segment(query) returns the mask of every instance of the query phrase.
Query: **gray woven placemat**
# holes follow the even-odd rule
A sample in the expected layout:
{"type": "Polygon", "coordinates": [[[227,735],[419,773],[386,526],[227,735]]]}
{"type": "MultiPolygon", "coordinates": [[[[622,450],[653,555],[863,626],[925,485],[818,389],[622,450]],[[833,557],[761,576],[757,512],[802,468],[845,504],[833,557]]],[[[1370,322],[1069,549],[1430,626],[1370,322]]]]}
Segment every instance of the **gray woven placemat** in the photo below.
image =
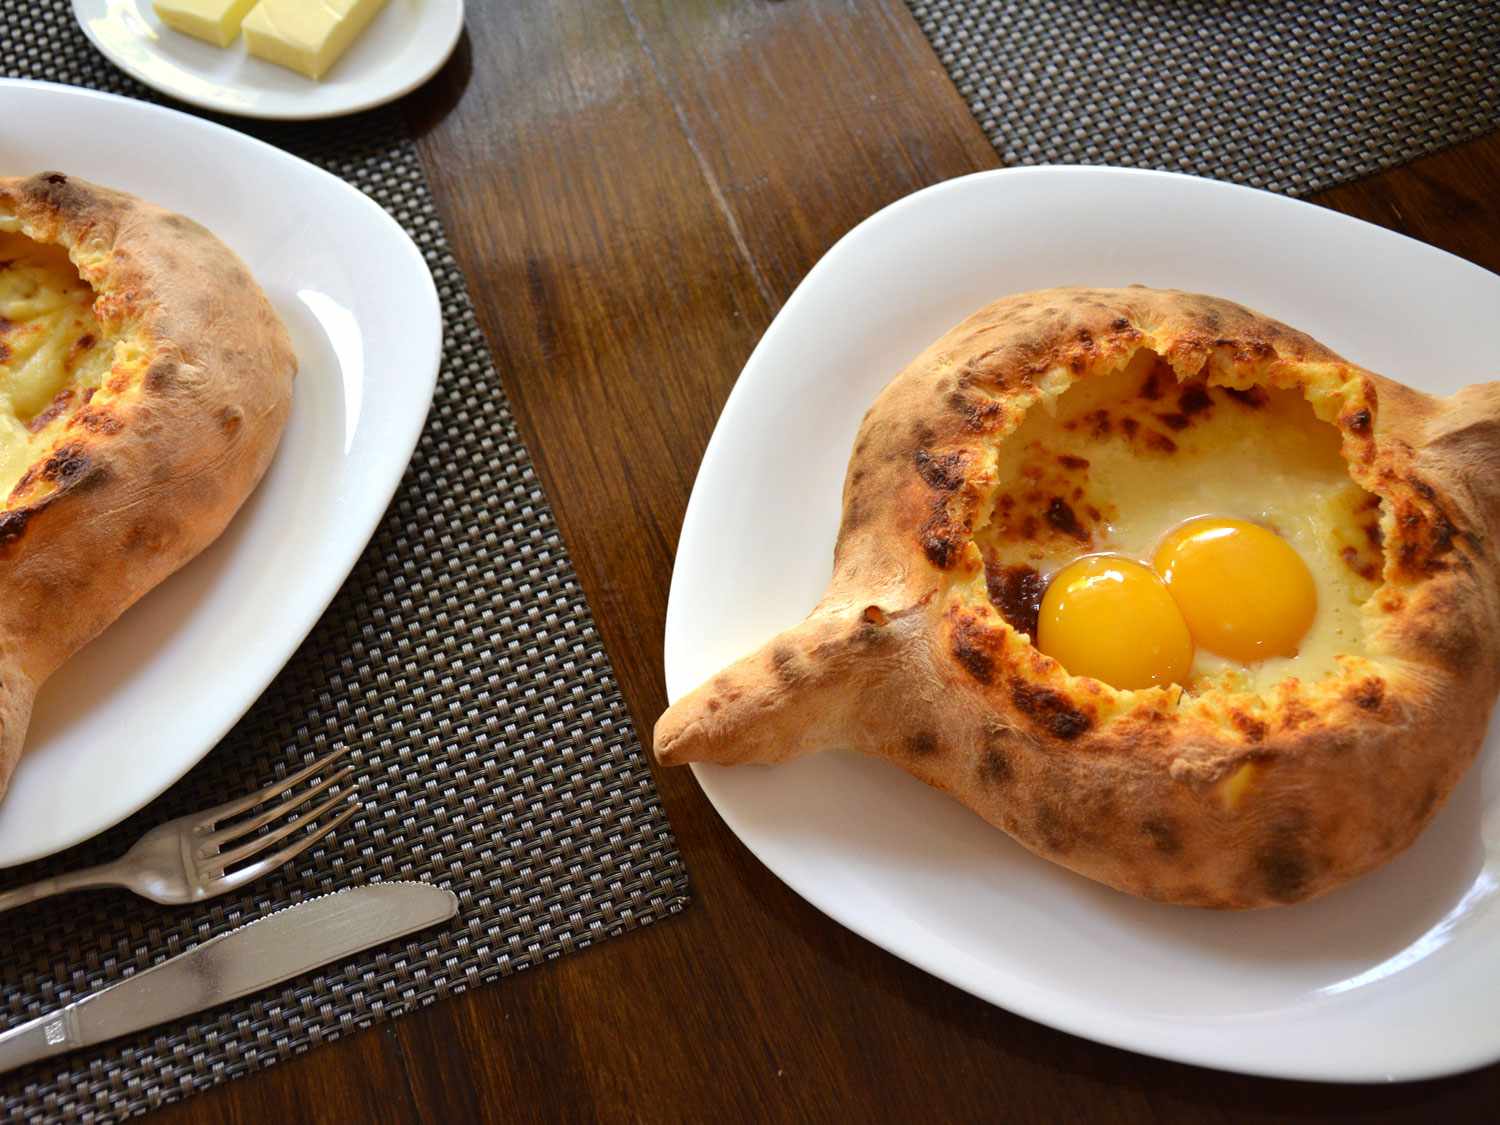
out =
{"type": "Polygon", "coordinates": [[[1295,194],[1310,193],[1500,127],[1500,5],[1491,0],[1444,0],[1387,2],[1279,0],[906,0],[959,91],[1006,164],[1067,163],[1108,164],[1180,171],[1295,194]]]}
{"type": "MultiPolygon", "coordinates": [[[[437,281],[447,328],[441,372],[429,423],[391,509],[340,595],[277,680],[225,741],[164,797],[95,841],[4,875],[7,886],[113,857],[153,824],[244,793],[335,746],[350,745],[361,812],[333,841],[244,892],[199,907],[166,909],[115,891],[71,896],[0,916],[0,990],[6,1027],[57,1006],[275,908],[371,879],[423,879],[456,891],[462,903],[458,921],[221,1009],[0,1079],[0,1118],[111,1121],[273,1063],[322,1041],[675,913],[687,902],[687,876],[564,546],[513,422],[398,111],[387,109],[340,121],[287,127],[243,127],[324,166],[371,195],[413,235],[437,281]]],[[[152,96],[101,59],[78,30],[66,0],[0,0],[0,74],[64,82],[142,97],[152,96]]]]}

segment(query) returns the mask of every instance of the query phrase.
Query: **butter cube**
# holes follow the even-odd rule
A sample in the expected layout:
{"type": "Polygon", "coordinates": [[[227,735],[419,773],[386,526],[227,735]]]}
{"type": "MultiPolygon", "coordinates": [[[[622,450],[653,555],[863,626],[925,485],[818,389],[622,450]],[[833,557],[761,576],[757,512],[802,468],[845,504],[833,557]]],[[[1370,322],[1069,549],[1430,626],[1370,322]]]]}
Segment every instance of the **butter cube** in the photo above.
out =
{"type": "Polygon", "coordinates": [[[154,0],[153,7],[158,17],[169,27],[221,47],[226,47],[238,36],[242,22],[257,0],[154,0]]]}
{"type": "Polygon", "coordinates": [[[244,20],[243,29],[248,50],[253,55],[317,79],[327,72],[384,5],[385,0],[261,0],[244,20]]]}

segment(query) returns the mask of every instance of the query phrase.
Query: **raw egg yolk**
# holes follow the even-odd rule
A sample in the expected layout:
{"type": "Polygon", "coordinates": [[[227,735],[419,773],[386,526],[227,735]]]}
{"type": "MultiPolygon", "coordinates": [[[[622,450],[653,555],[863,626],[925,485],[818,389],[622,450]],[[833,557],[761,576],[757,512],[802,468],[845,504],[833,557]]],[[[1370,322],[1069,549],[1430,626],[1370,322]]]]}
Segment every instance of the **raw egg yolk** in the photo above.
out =
{"type": "Polygon", "coordinates": [[[1123,691],[1170,683],[1186,684],[1194,653],[1193,641],[1185,619],[1160,577],[1142,564],[1120,557],[1090,556],[1076,560],[1058,572],[1046,590],[1041,603],[1036,642],[1041,651],[1059,661],[1070,674],[1092,677],[1123,691]]]}
{"type": "Polygon", "coordinates": [[[1189,521],[1167,535],[1156,551],[1153,562],[1181,610],[1196,643],[1204,649],[1243,663],[1294,656],[1317,611],[1316,589],[1310,570],[1292,546],[1274,532],[1245,520],[1202,518],[1189,521]]]}

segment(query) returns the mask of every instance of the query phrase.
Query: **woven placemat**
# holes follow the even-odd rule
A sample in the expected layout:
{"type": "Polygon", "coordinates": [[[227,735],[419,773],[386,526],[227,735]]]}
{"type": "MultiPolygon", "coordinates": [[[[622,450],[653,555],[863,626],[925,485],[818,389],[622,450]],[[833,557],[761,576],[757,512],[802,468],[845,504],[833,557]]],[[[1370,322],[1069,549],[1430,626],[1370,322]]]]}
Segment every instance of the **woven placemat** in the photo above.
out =
{"type": "MultiPolygon", "coordinates": [[[[276,681],[225,741],[164,797],[95,841],[4,875],[9,886],[114,857],[150,826],[251,790],[334,747],[349,745],[361,812],[328,843],[245,891],[198,907],[164,909],[120,892],[81,893],[0,916],[0,978],[6,1027],[71,1000],[280,906],[371,880],[422,879],[456,891],[462,902],[458,921],[207,1014],[14,1073],[0,1080],[0,1118],[112,1121],[305,1051],[309,1046],[675,913],[687,902],[687,875],[550,509],[520,441],[399,111],[388,109],[338,121],[281,127],[239,126],[314,161],[365,191],[395,217],[418,243],[437,282],[447,331],[432,415],[394,503],[342,592],[276,681]]],[[[67,0],[0,0],[0,73],[153,97],[98,56],[76,26],[67,0]]]]}
{"type": "Polygon", "coordinates": [[[1385,2],[1278,0],[906,0],[963,97],[1006,164],[1068,163],[1107,164],[1179,171],[1302,195],[1361,176],[1500,127],[1500,5],[1491,0],[1442,0],[1385,2]]]}

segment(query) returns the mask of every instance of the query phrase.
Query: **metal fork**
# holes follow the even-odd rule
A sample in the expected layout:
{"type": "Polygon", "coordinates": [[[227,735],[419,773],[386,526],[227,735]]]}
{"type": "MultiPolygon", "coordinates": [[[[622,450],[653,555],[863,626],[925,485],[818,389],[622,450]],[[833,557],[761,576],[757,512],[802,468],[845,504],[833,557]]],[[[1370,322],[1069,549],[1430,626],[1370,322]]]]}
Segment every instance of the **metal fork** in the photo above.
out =
{"type": "Polygon", "coordinates": [[[345,746],[247,797],[166,822],[147,832],[126,854],[113,862],[50,878],[0,894],[0,912],[67,891],[114,886],[127,888],[160,904],[181,904],[199,901],[227,893],[287,863],[326,837],[358,811],[354,791],[336,793],[309,809],[307,804],[353,774],[353,766],[347,765],[311,787],[245,819],[235,820],[329,766],[349,749],[345,746]],[[296,814],[296,819],[229,847],[235,841],[279,819],[296,814]],[[313,829],[267,856],[266,851],[311,823],[313,829]],[[351,806],[321,825],[316,822],[342,801],[351,806]],[[241,863],[248,864],[231,872],[227,869],[241,863]]]}

